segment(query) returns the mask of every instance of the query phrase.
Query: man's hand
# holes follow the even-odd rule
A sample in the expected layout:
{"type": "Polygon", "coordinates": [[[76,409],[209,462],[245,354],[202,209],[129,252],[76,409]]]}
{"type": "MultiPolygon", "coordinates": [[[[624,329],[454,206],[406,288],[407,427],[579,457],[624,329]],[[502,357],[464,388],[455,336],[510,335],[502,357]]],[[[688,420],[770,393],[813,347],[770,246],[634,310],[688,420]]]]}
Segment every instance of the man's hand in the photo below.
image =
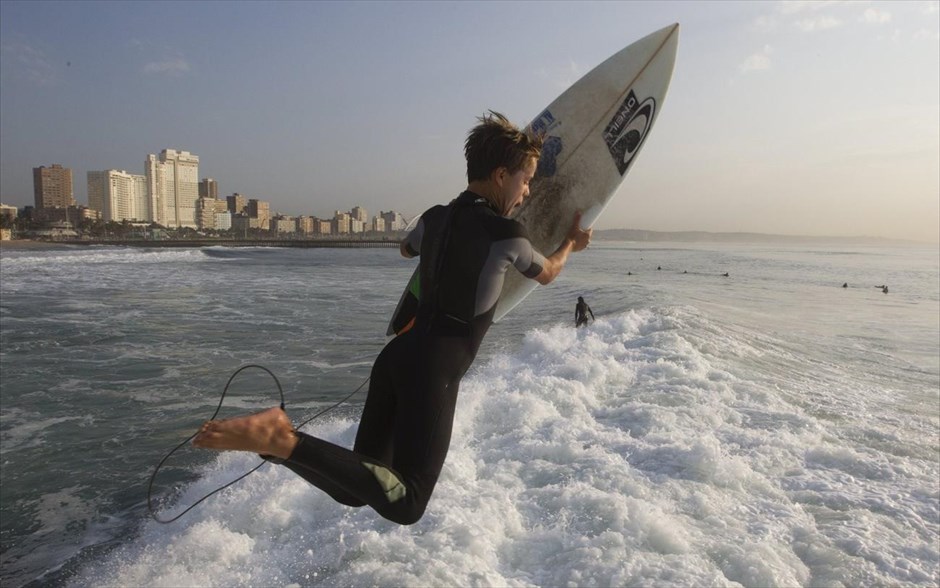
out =
{"type": "Polygon", "coordinates": [[[582,214],[579,210],[575,215],[573,224],[566,236],[566,240],[570,240],[572,243],[572,252],[579,252],[583,250],[589,245],[593,230],[593,229],[582,230],[580,226],[580,222],[582,217],[582,214]]]}
{"type": "Polygon", "coordinates": [[[546,258],[546,266],[539,275],[534,278],[542,285],[550,283],[559,275],[565,264],[570,253],[581,251],[588,246],[592,233],[592,229],[582,230],[580,224],[582,214],[579,210],[575,215],[573,223],[563,242],[556,251],[546,258]]]}

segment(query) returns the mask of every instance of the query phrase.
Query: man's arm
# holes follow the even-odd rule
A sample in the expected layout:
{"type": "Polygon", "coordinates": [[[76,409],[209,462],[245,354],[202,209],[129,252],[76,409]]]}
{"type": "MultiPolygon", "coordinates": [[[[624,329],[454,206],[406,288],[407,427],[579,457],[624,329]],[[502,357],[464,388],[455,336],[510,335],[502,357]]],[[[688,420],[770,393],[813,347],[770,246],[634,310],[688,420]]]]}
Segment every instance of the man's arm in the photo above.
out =
{"type": "Polygon", "coordinates": [[[409,259],[415,257],[409,250],[408,245],[406,240],[402,240],[400,244],[400,251],[402,256],[409,259]]]}
{"type": "Polygon", "coordinates": [[[536,276],[535,280],[544,285],[551,283],[561,272],[565,265],[570,253],[582,251],[589,244],[593,229],[583,230],[580,227],[581,212],[577,212],[572,226],[562,243],[556,251],[546,258],[546,263],[541,273],[536,276]]]}
{"type": "Polygon", "coordinates": [[[408,233],[404,239],[400,243],[400,252],[403,257],[408,258],[414,258],[420,254],[421,242],[423,237],[424,227],[423,219],[419,219],[418,223],[412,231],[408,233]]]}

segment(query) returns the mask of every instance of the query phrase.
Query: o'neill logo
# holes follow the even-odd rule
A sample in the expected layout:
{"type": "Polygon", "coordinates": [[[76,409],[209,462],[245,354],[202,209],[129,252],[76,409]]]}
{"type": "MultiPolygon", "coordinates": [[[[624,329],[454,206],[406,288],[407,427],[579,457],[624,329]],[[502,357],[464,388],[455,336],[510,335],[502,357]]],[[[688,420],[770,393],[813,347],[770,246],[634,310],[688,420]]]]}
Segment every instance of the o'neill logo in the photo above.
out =
{"type": "Polygon", "coordinates": [[[632,89],[623,103],[617,110],[612,119],[604,130],[603,136],[621,176],[626,172],[648,133],[654,116],[655,108],[655,101],[651,96],[640,103],[632,89]]]}

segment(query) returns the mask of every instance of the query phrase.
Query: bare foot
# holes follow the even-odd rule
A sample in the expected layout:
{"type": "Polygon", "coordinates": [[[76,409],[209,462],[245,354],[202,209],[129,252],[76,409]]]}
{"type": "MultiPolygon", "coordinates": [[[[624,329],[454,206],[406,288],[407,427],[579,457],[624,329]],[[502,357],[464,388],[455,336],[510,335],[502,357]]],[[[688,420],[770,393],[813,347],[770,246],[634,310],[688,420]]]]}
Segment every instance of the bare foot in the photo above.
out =
{"type": "Polygon", "coordinates": [[[255,414],[217,421],[207,421],[193,440],[193,445],[197,447],[224,450],[234,450],[245,451],[287,459],[292,452],[298,441],[290,420],[282,409],[276,407],[255,414]]]}

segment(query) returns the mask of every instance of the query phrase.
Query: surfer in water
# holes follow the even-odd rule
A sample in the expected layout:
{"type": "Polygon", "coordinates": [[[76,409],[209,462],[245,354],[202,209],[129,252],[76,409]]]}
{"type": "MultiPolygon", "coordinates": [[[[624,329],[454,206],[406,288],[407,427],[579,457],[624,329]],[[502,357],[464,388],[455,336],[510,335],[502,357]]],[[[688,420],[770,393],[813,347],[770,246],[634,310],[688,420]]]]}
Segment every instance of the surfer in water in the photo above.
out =
{"type": "Polygon", "coordinates": [[[470,131],[464,145],[467,164],[468,188],[449,204],[430,208],[400,245],[403,257],[420,256],[420,296],[413,328],[389,341],[373,364],[368,394],[352,451],[296,430],[285,412],[277,407],[252,415],[205,423],[193,442],[196,447],[253,452],[284,465],[343,504],[356,507],[368,505],[385,518],[404,525],[416,523],[424,513],[442,469],[449,446],[459,383],[471,364],[492,321],[506,272],[512,267],[526,277],[547,285],[560,274],[570,254],[588,246],[592,231],[580,229],[580,214],[576,214],[562,244],[547,258],[533,248],[522,225],[507,216],[526,199],[541,150],[541,139],[520,131],[502,115],[491,111],[470,131]]]}
{"type": "Polygon", "coordinates": [[[596,320],[591,309],[584,300],[583,297],[579,296],[575,311],[576,328],[588,324],[588,319],[587,315],[589,312],[592,321],[596,320]]]}

